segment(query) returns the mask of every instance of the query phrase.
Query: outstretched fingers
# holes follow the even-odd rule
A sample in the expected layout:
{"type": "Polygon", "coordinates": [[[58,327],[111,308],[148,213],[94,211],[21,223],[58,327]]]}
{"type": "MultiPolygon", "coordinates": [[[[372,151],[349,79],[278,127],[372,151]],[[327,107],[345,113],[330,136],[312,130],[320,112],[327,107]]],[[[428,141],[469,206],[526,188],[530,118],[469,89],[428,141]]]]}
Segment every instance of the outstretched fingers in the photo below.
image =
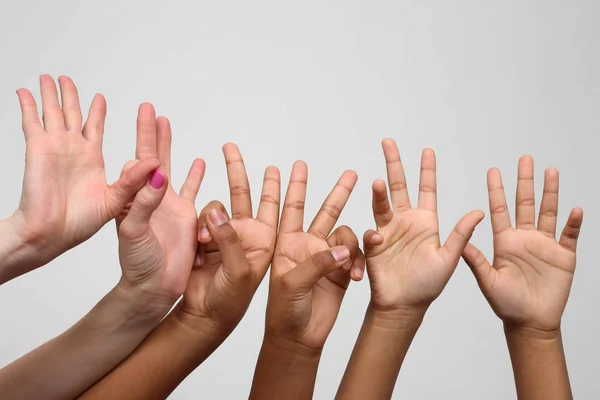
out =
{"type": "Polygon", "coordinates": [[[436,170],[436,160],[434,151],[431,149],[425,149],[422,153],[419,189],[418,207],[435,212],[437,211],[437,193],[436,170]]]}
{"type": "Polygon", "coordinates": [[[250,187],[243,159],[238,147],[232,143],[228,143],[223,146],[223,152],[227,167],[227,172],[229,184],[232,215],[233,219],[251,218],[253,217],[250,187]]]}
{"type": "Polygon", "coordinates": [[[386,163],[388,182],[391,195],[392,205],[397,210],[403,211],[411,208],[411,207],[403,165],[402,164],[397,146],[394,140],[387,138],[382,141],[382,146],[386,163]]]}
{"type": "Polygon", "coordinates": [[[486,288],[493,284],[493,282],[496,271],[491,265],[480,250],[468,242],[463,252],[462,257],[473,273],[478,283],[481,288],[486,288]]]}
{"type": "Polygon", "coordinates": [[[545,172],[543,195],[540,210],[538,221],[538,230],[548,236],[556,239],[556,234],[558,210],[559,188],[559,173],[557,169],[553,168],[548,168],[545,172]]]}
{"type": "Polygon", "coordinates": [[[81,108],[77,89],[73,81],[69,77],[61,76],[58,79],[60,87],[62,105],[62,109],[66,130],[77,134],[81,134],[82,128],[82,119],[81,108]]]}
{"type": "Polygon", "coordinates": [[[305,203],[308,174],[308,169],[306,163],[302,161],[296,161],[293,166],[284,202],[282,214],[280,222],[280,232],[286,233],[293,232],[298,232],[303,230],[303,224],[305,203]]]}
{"type": "Polygon", "coordinates": [[[316,216],[310,226],[308,232],[320,238],[326,239],[338,220],[356,184],[358,177],[354,171],[345,171],[339,179],[333,189],[325,200],[316,216]]]}
{"type": "Polygon", "coordinates": [[[528,230],[535,229],[535,206],[534,169],[533,158],[528,155],[520,158],[518,168],[518,174],[516,198],[516,228],[528,230]]]}
{"type": "Polygon", "coordinates": [[[26,140],[36,135],[45,133],[39,117],[36,101],[30,91],[26,89],[17,89],[17,94],[22,114],[22,129],[26,140]]]}
{"type": "Polygon", "coordinates": [[[59,102],[57,88],[54,79],[48,75],[40,75],[40,85],[42,100],[42,107],[43,113],[42,118],[45,130],[49,133],[65,132],[65,122],[61,106],[59,102]]]}
{"type": "Polygon", "coordinates": [[[455,267],[459,260],[474,231],[475,227],[482,221],[485,215],[482,211],[475,210],[462,217],[452,231],[443,246],[439,250],[449,266],[455,267]]]}
{"type": "Polygon", "coordinates": [[[180,196],[183,197],[192,203],[194,203],[198,194],[200,188],[205,175],[206,167],[204,160],[200,159],[196,159],[192,164],[189,171],[188,175],[184,183],[181,188],[180,192],[180,196]]]}
{"type": "Polygon", "coordinates": [[[262,192],[258,210],[257,219],[262,222],[273,228],[275,234],[276,234],[279,221],[280,199],[281,186],[280,179],[281,181],[279,169],[271,165],[265,171],[262,192]]]}
{"type": "Polygon", "coordinates": [[[577,248],[577,244],[583,220],[583,211],[580,207],[575,207],[571,212],[565,227],[561,235],[559,242],[563,247],[575,253],[577,248]]]}
{"type": "Polygon", "coordinates": [[[508,210],[501,176],[500,171],[496,168],[492,168],[488,173],[488,182],[489,204],[491,219],[493,233],[497,235],[511,228],[510,216],[508,210]]]}

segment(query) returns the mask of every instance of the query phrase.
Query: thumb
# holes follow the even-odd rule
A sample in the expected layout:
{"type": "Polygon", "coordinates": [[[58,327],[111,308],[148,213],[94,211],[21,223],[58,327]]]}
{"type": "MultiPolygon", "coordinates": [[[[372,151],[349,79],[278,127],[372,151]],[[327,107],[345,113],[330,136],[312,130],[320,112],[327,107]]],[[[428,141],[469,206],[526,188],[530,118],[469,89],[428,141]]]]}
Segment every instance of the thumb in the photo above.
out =
{"type": "Polygon", "coordinates": [[[326,276],[340,267],[350,268],[351,264],[348,263],[351,253],[348,247],[342,245],[334,247],[330,249],[316,253],[289,272],[282,278],[286,287],[302,290],[303,289],[307,291],[311,289],[322,277],[326,276]]]}
{"type": "Polygon", "coordinates": [[[484,288],[491,284],[494,275],[496,271],[487,260],[481,251],[471,244],[469,242],[464,249],[462,256],[465,261],[473,273],[480,287],[484,288]]]}
{"type": "Polygon", "coordinates": [[[209,211],[207,221],[207,227],[221,254],[224,272],[237,279],[238,278],[242,279],[247,276],[251,271],[243,248],[235,230],[224,213],[219,208],[215,208],[209,211]]]}
{"type": "Polygon", "coordinates": [[[160,162],[155,159],[150,160],[143,160],[136,163],[129,168],[124,170],[120,178],[113,184],[109,186],[109,194],[107,207],[110,213],[109,218],[115,218],[124,208],[144,185],[150,175],[160,167],[160,162]]]}
{"type": "Polygon", "coordinates": [[[121,223],[119,229],[119,234],[127,239],[131,239],[138,238],[146,232],[149,227],[150,218],[153,212],[157,209],[165,195],[168,186],[166,176],[157,170],[152,173],[145,186],[138,191],[135,197],[128,214],[121,223]]]}

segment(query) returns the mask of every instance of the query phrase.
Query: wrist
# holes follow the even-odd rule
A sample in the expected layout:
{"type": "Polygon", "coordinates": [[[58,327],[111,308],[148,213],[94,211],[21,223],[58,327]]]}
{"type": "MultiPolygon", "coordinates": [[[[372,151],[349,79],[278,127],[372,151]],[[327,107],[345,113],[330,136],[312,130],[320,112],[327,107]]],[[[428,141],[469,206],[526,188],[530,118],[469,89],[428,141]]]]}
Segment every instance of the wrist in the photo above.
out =
{"type": "Polygon", "coordinates": [[[368,307],[365,318],[365,323],[384,330],[418,330],[424,319],[426,308],[416,307],[407,307],[389,308],[381,309],[371,303],[368,307]]]}
{"type": "Polygon", "coordinates": [[[30,271],[46,263],[40,258],[38,242],[25,228],[16,212],[14,215],[4,220],[0,221],[0,236],[2,240],[0,247],[0,278],[0,284],[30,271]]]}
{"type": "Polygon", "coordinates": [[[271,354],[276,354],[282,357],[290,359],[319,360],[322,353],[322,348],[313,348],[294,340],[287,339],[280,336],[276,336],[265,333],[263,340],[261,351],[265,351],[271,354]]]}
{"type": "Polygon", "coordinates": [[[525,340],[536,341],[553,341],[561,338],[561,333],[560,326],[555,329],[542,329],[532,326],[518,325],[504,322],[504,331],[506,336],[525,340]]]}

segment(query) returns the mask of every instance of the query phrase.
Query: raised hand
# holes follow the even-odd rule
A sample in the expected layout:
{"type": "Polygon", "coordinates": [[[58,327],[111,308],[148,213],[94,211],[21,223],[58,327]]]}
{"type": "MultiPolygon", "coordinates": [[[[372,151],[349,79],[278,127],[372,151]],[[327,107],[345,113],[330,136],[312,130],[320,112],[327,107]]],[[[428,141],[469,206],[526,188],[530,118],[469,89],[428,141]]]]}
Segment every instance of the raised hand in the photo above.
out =
{"type": "Polygon", "coordinates": [[[153,173],[145,187],[138,192],[131,206],[117,218],[118,227],[120,260],[123,271],[122,285],[139,288],[173,302],[182,294],[186,286],[198,247],[197,234],[197,216],[194,202],[205,172],[205,162],[199,158],[194,161],[187,178],[181,189],[180,194],[176,193],[170,183],[171,171],[171,127],[167,118],[161,116],[157,119],[152,104],[145,103],[140,106],[138,113],[136,157],[139,163],[155,158],[160,160],[161,168],[153,173]]]}
{"type": "Polygon", "coordinates": [[[250,188],[243,160],[236,144],[228,143],[223,148],[229,183],[232,217],[230,221],[224,206],[216,201],[209,203],[201,212],[198,221],[198,238],[200,246],[195,266],[191,273],[188,285],[178,309],[187,314],[186,321],[193,321],[193,326],[210,325],[224,339],[242,318],[258,286],[264,277],[273,256],[279,219],[280,189],[280,174],[276,167],[268,167],[265,172],[262,193],[256,219],[253,215],[250,188]]]}
{"type": "Polygon", "coordinates": [[[372,307],[381,310],[396,310],[423,313],[428,307],[441,293],[454,271],[464,248],[477,224],[482,220],[484,215],[481,211],[473,211],[462,218],[454,228],[444,245],[440,244],[437,210],[436,179],[436,161],[434,152],[430,149],[425,149],[422,154],[418,204],[417,208],[411,208],[404,171],[396,144],[392,139],[385,139],[382,144],[387,167],[388,184],[391,192],[391,206],[388,198],[386,184],[381,179],[373,183],[373,212],[377,230],[366,231],[364,238],[364,247],[372,294],[372,307]]]}
{"type": "Polygon", "coordinates": [[[545,173],[544,191],[536,227],[535,215],[533,158],[524,155],[519,162],[516,201],[516,229],[512,227],[499,169],[491,169],[488,174],[489,200],[494,241],[494,255],[493,264],[489,263],[480,251],[470,244],[464,250],[463,257],[472,270],[482,291],[495,313],[508,325],[532,328],[545,332],[557,330],[569,295],[576,263],[576,247],[584,212],[579,207],[572,210],[559,241],[555,239],[556,233],[558,202],[559,176],[557,169],[548,168],[545,173]]]}
{"type": "Polygon", "coordinates": [[[77,90],[71,79],[63,76],[59,78],[62,102],[59,103],[57,88],[53,79],[47,75],[41,75],[40,80],[42,98],[43,126],[38,116],[37,105],[31,93],[24,88],[17,91],[22,111],[22,123],[26,141],[26,162],[22,195],[19,207],[9,221],[14,231],[20,238],[24,246],[31,248],[31,254],[23,259],[15,260],[19,265],[1,277],[2,282],[45,264],[64,252],[91,237],[106,223],[115,217],[145,183],[149,174],[159,166],[159,161],[154,157],[148,157],[128,170],[118,181],[111,185],[107,185],[102,150],[102,141],[106,111],[106,103],[103,95],[97,94],[92,103],[86,123],[82,126],[82,117],[77,90]]]}
{"type": "Polygon", "coordinates": [[[308,173],[305,162],[296,162],[293,167],[283,209],[280,229],[272,265],[268,305],[267,310],[265,339],[272,338],[282,339],[301,344],[311,349],[322,349],[337,317],[345,293],[350,281],[350,269],[358,281],[364,269],[364,258],[358,247],[358,241],[350,228],[343,226],[339,228],[330,235],[357,181],[357,174],[352,171],[345,171],[326,200],[307,231],[303,229],[304,210],[308,173]]]}

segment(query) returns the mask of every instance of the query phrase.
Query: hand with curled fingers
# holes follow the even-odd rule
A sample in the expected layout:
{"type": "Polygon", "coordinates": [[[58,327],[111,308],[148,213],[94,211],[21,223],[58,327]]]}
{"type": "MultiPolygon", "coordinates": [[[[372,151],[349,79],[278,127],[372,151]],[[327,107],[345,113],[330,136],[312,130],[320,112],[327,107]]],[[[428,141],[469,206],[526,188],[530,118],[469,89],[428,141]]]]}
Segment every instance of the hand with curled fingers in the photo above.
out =
{"type": "Polygon", "coordinates": [[[149,174],[160,165],[156,157],[149,157],[138,163],[112,185],[107,185],[102,150],[102,142],[106,112],[106,103],[103,95],[97,94],[92,102],[87,120],[84,125],[77,90],[71,78],[62,76],[58,79],[61,91],[61,102],[59,102],[57,87],[53,79],[47,75],[41,75],[40,80],[43,116],[40,122],[36,103],[31,93],[24,88],[17,91],[22,111],[22,125],[26,141],[26,159],[22,195],[18,209],[10,218],[0,223],[0,228],[11,234],[0,247],[0,253],[7,253],[0,267],[0,284],[45,264],[64,252],[90,238],[106,223],[117,216],[134,195],[145,183],[149,174]]]}
{"type": "Polygon", "coordinates": [[[177,310],[185,322],[189,323],[192,328],[209,329],[223,340],[237,325],[243,316],[254,294],[270,265],[274,250],[279,219],[280,189],[280,174],[276,167],[267,167],[264,176],[263,189],[257,215],[253,216],[250,187],[243,159],[236,144],[229,143],[223,146],[229,183],[232,218],[230,219],[224,206],[218,201],[211,202],[201,211],[198,221],[198,240],[200,244],[196,263],[191,273],[187,288],[177,310]]]}
{"type": "Polygon", "coordinates": [[[533,159],[526,155],[519,160],[516,200],[516,228],[512,228],[499,169],[491,169],[488,174],[489,203],[493,233],[494,259],[491,265],[476,247],[470,244],[464,250],[463,257],[472,270],[483,293],[494,311],[504,323],[512,326],[527,327],[544,332],[552,332],[558,329],[568,299],[576,264],[576,246],[583,218],[583,209],[573,208],[560,238],[556,241],[559,179],[558,170],[549,167],[545,173],[544,192],[536,227],[535,212],[533,159]]]}
{"type": "Polygon", "coordinates": [[[135,168],[136,163],[155,158],[161,162],[161,168],[153,172],[145,186],[138,192],[130,205],[117,218],[119,245],[119,253],[123,274],[120,284],[128,289],[138,290],[165,300],[165,304],[172,305],[185,289],[191,271],[198,246],[197,237],[197,218],[194,202],[200,187],[205,171],[205,162],[199,158],[194,161],[179,195],[170,184],[171,170],[171,129],[169,121],[164,117],[156,118],[153,106],[147,102],[140,106],[138,113],[136,157],[137,161],[130,163],[127,167],[135,168]]]}
{"type": "Polygon", "coordinates": [[[358,240],[350,228],[342,226],[331,233],[357,181],[357,175],[352,171],[346,171],[327,198],[307,231],[303,229],[304,210],[308,173],[306,163],[297,161],[293,167],[283,209],[278,237],[272,264],[264,341],[259,358],[252,387],[251,398],[311,398],[320,355],[327,338],[334,325],[352,275],[355,279],[360,280],[364,267],[364,257],[358,246],[358,240]]]}

